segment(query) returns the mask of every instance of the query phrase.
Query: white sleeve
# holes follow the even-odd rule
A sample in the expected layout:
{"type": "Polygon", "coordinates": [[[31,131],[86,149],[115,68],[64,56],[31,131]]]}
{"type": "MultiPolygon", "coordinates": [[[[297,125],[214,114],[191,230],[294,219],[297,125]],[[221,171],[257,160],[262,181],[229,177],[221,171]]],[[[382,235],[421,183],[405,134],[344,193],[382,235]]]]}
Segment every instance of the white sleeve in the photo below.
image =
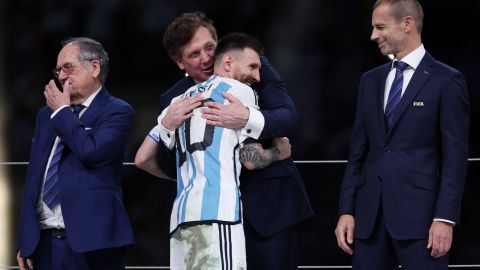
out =
{"type": "Polygon", "coordinates": [[[69,105],[64,105],[60,107],[51,114],[50,118],[53,119],[54,116],[61,110],[66,107],[69,107],[69,105]]]}
{"type": "Polygon", "coordinates": [[[454,222],[446,219],[434,218],[434,221],[439,221],[451,224],[453,226],[454,226],[457,224],[454,222]]]}
{"type": "Polygon", "coordinates": [[[262,113],[259,111],[258,107],[246,106],[249,110],[249,116],[248,121],[244,128],[242,130],[242,135],[257,139],[260,137],[261,133],[263,130],[265,122],[265,120],[262,113]]]}
{"type": "Polygon", "coordinates": [[[164,144],[170,149],[172,149],[175,145],[175,131],[176,130],[172,131],[164,127],[161,123],[167,112],[170,106],[168,106],[168,107],[164,109],[158,118],[159,135],[164,144]]]}
{"type": "Polygon", "coordinates": [[[240,84],[232,90],[232,94],[238,98],[249,110],[249,116],[248,121],[244,128],[237,131],[240,142],[243,142],[247,138],[258,139],[263,129],[265,123],[265,119],[258,109],[259,109],[258,103],[258,99],[256,94],[252,88],[244,84],[240,84]]]}

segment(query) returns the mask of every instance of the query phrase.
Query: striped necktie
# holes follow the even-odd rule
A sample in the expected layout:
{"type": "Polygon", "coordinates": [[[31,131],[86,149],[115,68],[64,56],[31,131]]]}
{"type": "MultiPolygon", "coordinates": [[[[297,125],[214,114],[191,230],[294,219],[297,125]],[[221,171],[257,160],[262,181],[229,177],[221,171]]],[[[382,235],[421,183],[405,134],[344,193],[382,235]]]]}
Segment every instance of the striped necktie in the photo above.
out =
{"type": "Polygon", "coordinates": [[[401,61],[396,61],[394,64],[396,71],[394,80],[391,86],[386,106],[385,110],[385,114],[387,126],[389,129],[395,118],[395,114],[393,113],[394,109],[399,102],[401,98],[402,89],[403,85],[403,71],[410,66],[406,63],[401,61]]]}
{"type": "MultiPolygon", "coordinates": [[[[49,165],[44,183],[44,187],[42,195],[43,201],[49,208],[53,210],[55,206],[59,205],[59,201],[58,172],[59,164],[64,148],[64,143],[60,140],[59,141],[56,148],[49,165]]],[[[85,106],[83,105],[72,105],[73,113],[78,116],[81,111],[85,106]]]]}

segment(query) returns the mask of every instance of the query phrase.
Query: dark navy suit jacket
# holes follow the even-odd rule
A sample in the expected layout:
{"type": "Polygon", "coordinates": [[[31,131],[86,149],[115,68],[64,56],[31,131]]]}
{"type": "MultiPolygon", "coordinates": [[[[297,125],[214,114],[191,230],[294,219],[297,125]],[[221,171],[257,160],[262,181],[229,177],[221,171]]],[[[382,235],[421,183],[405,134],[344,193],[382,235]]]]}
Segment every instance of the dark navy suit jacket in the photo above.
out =
{"type": "Polygon", "coordinates": [[[20,225],[20,231],[18,245],[22,257],[30,257],[39,243],[40,231],[36,210],[48,160],[56,135],[60,136],[65,146],[59,166],[59,178],[60,202],[66,229],[67,240],[74,251],[79,252],[130,245],[134,243],[133,233],[126,211],[122,202],[121,179],[123,159],[134,116],[134,112],[130,105],[123,101],[112,96],[103,87],[79,120],[69,108],[63,108],[51,119],[52,110],[45,106],[38,112],[37,116],[24,193],[20,225]]]}
{"type": "Polygon", "coordinates": [[[459,223],[461,199],[467,170],[469,130],[469,98],[465,80],[460,72],[433,59],[431,55],[426,53],[413,75],[399,103],[394,110],[396,117],[390,129],[386,129],[383,106],[385,81],[392,64],[388,63],[365,73],[360,81],[356,117],[351,141],[349,158],[344,177],[340,195],[339,214],[352,214],[355,218],[355,237],[362,239],[368,238],[373,230],[380,205],[382,205],[384,219],[388,232],[396,239],[426,239],[433,219],[440,218],[459,223]]]}
{"type": "MultiPolygon", "coordinates": [[[[290,158],[272,164],[264,169],[249,171],[243,168],[240,177],[240,186],[244,212],[244,216],[261,236],[269,237],[312,216],[313,212],[306,193],[301,176],[293,162],[290,158]]],[[[297,113],[294,104],[285,88],[283,81],[271,65],[266,57],[261,56],[260,82],[252,86],[258,94],[261,112],[265,119],[265,125],[260,140],[265,147],[271,146],[271,139],[275,137],[291,137],[295,134],[297,127],[297,113]]],[[[173,98],[183,93],[195,83],[191,77],[186,77],[164,93],[161,98],[161,110],[168,106],[173,98]]],[[[172,151],[168,151],[164,145],[160,144],[160,149],[158,153],[158,159],[162,169],[171,177],[175,177],[175,157],[172,151]]]]}

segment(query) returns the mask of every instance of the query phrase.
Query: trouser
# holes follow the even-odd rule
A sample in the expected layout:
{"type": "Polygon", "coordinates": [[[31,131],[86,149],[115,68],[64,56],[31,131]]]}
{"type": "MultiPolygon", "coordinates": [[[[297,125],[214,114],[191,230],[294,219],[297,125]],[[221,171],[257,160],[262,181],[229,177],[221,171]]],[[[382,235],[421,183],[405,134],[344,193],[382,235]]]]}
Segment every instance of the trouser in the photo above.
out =
{"type": "Polygon", "coordinates": [[[382,209],[380,208],[374,230],[369,239],[354,239],[353,269],[358,270],[388,270],[395,269],[400,264],[404,270],[447,270],[449,253],[437,259],[431,256],[431,249],[427,249],[427,245],[428,239],[400,240],[393,239],[389,234],[385,225],[383,215],[382,209]]]}
{"type": "Polygon", "coordinates": [[[74,251],[70,246],[64,230],[50,229],[41,230],[41,235],[38,247],[32,257],[35,270],[124,270],[125,247],[107,249],[103,249],[80,253],[74,251]]]}

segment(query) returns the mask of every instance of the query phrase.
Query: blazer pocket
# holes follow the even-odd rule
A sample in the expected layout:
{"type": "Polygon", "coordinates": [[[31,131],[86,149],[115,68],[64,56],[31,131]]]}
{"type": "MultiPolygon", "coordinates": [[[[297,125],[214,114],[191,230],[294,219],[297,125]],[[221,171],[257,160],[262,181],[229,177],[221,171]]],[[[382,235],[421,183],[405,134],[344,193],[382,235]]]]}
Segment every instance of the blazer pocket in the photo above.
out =
{"type": "Polygon", "coordinates": [[[411,104],[411,112],[412,117],[421,118],[429,118],[433,116],[434,116],[435,112],[434,111],[434,105],[432,101],[413,101],[411,104]]]}
{"type": "Polygon", "coordinates": [[[412,172],[410,178],[412,185],[421,189],[429,191],[435,191],[437,188],[438,183],[439,179],[435,177],[431,176],[429,176],[416,172],[412,172]]]}

